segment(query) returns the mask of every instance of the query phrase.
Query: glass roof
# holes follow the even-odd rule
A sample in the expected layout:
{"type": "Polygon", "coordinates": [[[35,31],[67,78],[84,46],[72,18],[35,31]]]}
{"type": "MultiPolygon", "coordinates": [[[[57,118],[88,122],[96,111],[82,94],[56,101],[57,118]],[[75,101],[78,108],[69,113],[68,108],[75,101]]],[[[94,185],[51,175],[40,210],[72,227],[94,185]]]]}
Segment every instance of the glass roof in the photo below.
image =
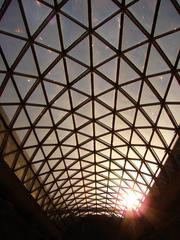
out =
{"type": "Polygon", "coordinates": [[[10,1],[1,1],[0,24],[1,39],[0,72],[0,137],[1,151],[6,162],[42,208],[52,218],[63,218],[73,214],[77,216],[82,216],[88,214],[105,214],[123,217],[127,209],[126,198],[133,195],[136,199],[134,209],[138,210],[165,164],[179,135],[180,113],[180,79],[178,74],[179,60],[180,24],[179,1],[173,0],[111,0],[43,0],[14,0],[10,1]]]}

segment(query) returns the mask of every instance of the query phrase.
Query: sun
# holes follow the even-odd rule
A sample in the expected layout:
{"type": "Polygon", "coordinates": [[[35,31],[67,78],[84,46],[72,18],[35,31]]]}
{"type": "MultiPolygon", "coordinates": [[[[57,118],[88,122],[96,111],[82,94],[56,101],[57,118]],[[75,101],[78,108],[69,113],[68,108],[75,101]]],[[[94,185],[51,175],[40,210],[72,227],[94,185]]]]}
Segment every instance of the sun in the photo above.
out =
{"type": "Polygon", "coordinates": [[[134,210],[138,207],[139,203],[139,200],[135,193],[132,191],[129,192],[123,196],[123,198],[122,202],[124,206],[127,210],[134,210]]]}

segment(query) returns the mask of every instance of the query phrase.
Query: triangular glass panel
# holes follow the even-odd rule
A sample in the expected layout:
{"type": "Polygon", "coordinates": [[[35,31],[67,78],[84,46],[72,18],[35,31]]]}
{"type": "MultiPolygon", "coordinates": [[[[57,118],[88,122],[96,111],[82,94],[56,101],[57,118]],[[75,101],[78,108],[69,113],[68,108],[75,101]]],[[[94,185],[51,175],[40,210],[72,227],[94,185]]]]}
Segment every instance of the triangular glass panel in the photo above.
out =
{"type": "Polygon", "coordinates": [[[53,117],[53,120],[55,124],[60,121],[62,120],[62,118],[68,113],[66,111],[58,110],[60,109],[51,108],[51,112],[53,117]]]}
{"type": "Polygon", "coordinates": [[[38,1],[24,1],[22,2],[24,9],[25,13],[28,25],[31,32],[32,33],[36,32],[35,31],[39,26],[45,19],[47,17],[51,10],[51,8],[48,8],[46,5],[42,4],[38,1]]]}
{"type": "Polygon", "coordinates": [[[42,107],[35,106],[31,106],[27,105],[26,108],[27,111],[31,121],[33,123],[41,113],[42,112],[44,108],[42,107]]]}
{"type": "Polygon", "coordinates": [[[176,10],[171,1],[161,1],[161,2],[158,15],[155,32],[156,35],[162,34],[162,33],[177,29],[179,27],[180,17],[177,10],[176,10]]]}
{"type": "Polygon", "coordinates": [[[133,46],[138,44],[144,41],[146,38],[145,36],[135,24],[125,15],[124,17],[123,34],[122,49],[126,49],[133,46]]]}
{"type": "Polygon", "coordinates": [[[156,120],[160,110],[160,105],[153,105],[144,107],[143,108],[148,115],[153,121],[154,122],[156,122],[156,120]]]}
{"type": "Polygon", "coordinates": [[[143,104],[153,103],[157,102],[155,103],[159,102],[158,98],[157,98],[149,86],[144,82],[143,89],[142,91],[140,103],[143,104]]]}
{"type": "MultiPolygon", "coordinates": [[[[112,138],[112,134],[111,133],[107,134],[99,138],[100,139],[102,140],[108,144],[111,144],[111,138],[112,138]]],[[[113,140],[113,141],[115,141],[113,140]]],[[[113,138],[114,139],[114,138],[113,138]]]]}
{"type": "Polygon", "coordinates": [[[35,41],[39,42],[53,48],[57,50],[61,50],[60,41],[58,31],[56,19],[55,15],[48,23],[45,27],[40,33],[36,39],[35,41]],[[52,36],[54,37],[49,37],[52,36]]]}
{"type": "Polygon", "coordinates": [[[113,87],[112,86],[109,82],[108,82],[99,76],[100,75],[94,74],[94,89],[95,95],[97,95],[113,87]]]}
{"type": "Polygon", "coordinates": [[[84,63],[85,64],[89,65],[90,63],[89,45],[89,40],[87,36],[85,39],[84,39],[79,43],[69,52],[67,53],[71,56],[84,63]]]}
{"type": "Polygon", "coordinates": [[[171,83],[170,90],[169,88],[168,94],[166,100],[168,102],[178,102],[179,105],[180,101],[180,85],[176,78],[174,77],[172,82],[171,83]]]}
{"type": "Polygon", "coordinates": [[[85,149],[93,151],[94,147],[94,141],[90,141],[82,145],[82,148],[86,148],[85,149]]]}
{"type": "Polygon", "coordinates": [[[150,56],[149,57],[147,69],[146,73],[149,75],[152,74],[165,71],[168,70],[169,70],[169,68],[165,61],[163,59],[155,48],[156,47],[151,46],[150,56]]]}
{"type": "MultiPolygon", "coordinates": [[[[50,155],[50,159],[56,158],[58,160],[54,160],[54,162],[53,161],[53,160],[48,161],[52,163],[53,163],[59,161],[62,156],[60,151],[59,147],[50,155]]],[[[61,164],[61,163],[60,162],[60,164],[61,164]]]]}
{"type": "Polygon", "coordinates": [[[104,75],[110,79],[114,82],[116,82],[117,65],[117,58],[112,59],[114,60],[109,61],[98,68],[96,69],[99,71],[104,74],[104,75]]]}
{"type": "Polygon", "coordinates": [[[73,134],[73,135],[68,138],[68,139],[63,142],[63,144],[66,144],[71,146],[75,146],[77,144],[75,134],[73,134]]]}
{"type": "Polygon", "coordinates": [[[35,49],[39,65],[41,72],[41,73],[44,72],[44,71],[55,59],[58,55],[57,53],[52,51],[52,50],[44,48],[45,47],[41,47],[37,45],[35,45],[35,49]]]}
{"type": "Polygon", "coordinates": [[[4,53],[6,59],[9,65],[11,66],[14,62],[24,45],[25,45],[25,41],[23,41],[19,39],[15,38],[2,34],[1,35],[1,41],[0,41],[2,49],[4,53]],[[14,47],[15,46],[17,47],[14,47]]]}
{"type": "Polygon", "coordinates": [[[115,52],[114,52],[107,46],[101,41],[98,38],[94,37],[93,40],[93,61],[94,65],[96,65],[113,56],[114,54],[115,56],[115,52]]]}
{"type": "Polygon", "coordinates": [[[50,70],[46,76],[46,78],[57,82],[59,83],[66,84],[66,79],[64,67],[63,61],[58,62],[51,70],[50,70]]]}
{"type": "Polygon", "coordinates": [[[87,25],[88,23],[88,16],[87,1],[75,0],[71,0],[67,2],[62,8],[62,10],[78,21],[79,21],[83,24],[87,25]]]}
{"type": "MultiPolygon", "coordinates": [[[[25,37],[27,36],[26,34],[26,30],[24,24],[20,9],[19,10],[19,6],[18,1],[13,1],[9,4],[8,8],[4,14],[2,19],[1,20],[0,27],[1,29],[11,33],[25,37]]],[[[3,4],[3,1],[2,2],[3,4]]]]}
{"type": "Polygon", "coordinates": [[[104,124],[110,128],[112,128],[113,119],[113,115],[111,114],[107,116],[100,119],[100,122],[104,124]]]}
{"type": "Polygon", "coordinates": [[[106,134],[110,132],[105,128],[99,125],[100,124],[95,124],[95,135],[98,136],[99,136],[106,133],[106,134]]]}
{"type": "Polygon", "coordinates": [[[43,147],[43,151],[46,157],[49,155],[52,150],[53,150],[54,146],[43,146],[42,149],[43,147]]]}
{"type": "Polygon", "coordinates": [[[5,88],[4,89],[4,90],[1,95],[0,102],[1,103],[15,103],[15,102],[19,103],[19,101],[20,101],[16,91],[14,87],[14,85],[11,79],[9,79],[9,81],[7,83],[5,88]]]}
{"type": "Polygon", "coordinates": [[[91,77],[89,73],[88,75],[87,75],[81,79],[76,82],[73,86],[73,88],[75,88],[89,95],[91,94],[91,77]]]}
{"type": "Polygon", "coordinates": [[[72,120],[72,115],[71,115],[63,121],[59,126],[59,127],[71,130],[74,129],[73,118],[72,120]]]}
{"type": "Polygon", "coordinates": [[[131,134],[131,130],[127,129],[129,130],[123,130],[118,132],[119,135],[122,136],[125,140],[129,142],[131,134]]]}
{"type": "Polygon", "coordinates": [[[115,47],[118,48],[119,40],[119,36],[121,24],[121,16],[119,15],[117,15],[104,24],[99,28],[95,31],[99,34],[106,40],[115,47]]]}
{"type": "MultiPolygon", "coordinates": [[[[23,130],[25,129],[22,129],[14,131],[13,130],[14,136],[17,140],[20,145],[24,139],[25,135],[26,135],[28,130],[27,129],[23,130]]],[[[28,154],[28,158],[29,156],[28,160],[31,156],[29,153],[26,153],[26,156],[28,154]]]]}
{"type": "Polygon", "coordinates": [[[112,108],[114,108],[115,102],[114,103],[115,95],[115,90],[113,90],[109,92],[104,94],[99,97],[98,98],[106,104],[112,108]]]}
{"type": "Polygon", "coordinates": [[[138,81],[122,86],[122,90],[123,89],[133,98],[134,98],[135,101],[138,101],[140,88],[141,84],[141,81],[138,81]]]}
{"type": "Polygon", "coordinates": [[[18,104],[17,106],[15,105],[7,105],[3,106],[3,112],[5,112],[5,117],[9,118],[8,119],[8,123],[11,122],[12,119],[18,107],[18,104]]]}
{"type": "Polygon", "coordinates": [[[138,146],[134,147],[139,154],[143,157],[144,157],[144,155],[147,149],[145,146],[138,146]]]}
{"type": "Polygon", "coordinates": [[[87,97],[80,93],[79,93],[76,91],[71,90],[71,94],[73,106],[74,108],[83,103],[87,98],[87,97]]]}
{"type": "Polygon", "coordinates": [[[68,156],[68,158],[79,159],[79,155],[77,149],[75,149],[75,150],[71,152],[68,156]]]}
{"type": "Polygon", "coordinates": [[[139,69],[142,73],[144,69],[144,66],[147,50],[148,45],[146,44],[143,45],[138,47],[132,50],[127,52],[126,54],[125,52],[125,56],[139,69]]]}
{"type": "Polygon", "coordinates": [[[56,130],[60,141],[62,141],[66,136],[70,134],[70,131],[62,130],[58,129],[56,130]]]}
{"type": "Polygon", "coordinates": [[[161,139],[160,138],[156,132],[154,132],[151,142],[151,145],[158,147],[164,147],[164,146],[161,139]]]}
{"type": "Polygon", "coordinates": [[[66,58],[67,66],[69,81],[70,82],[71,82],[83,73],[86,69],[86,68],[72,60],[68,58],[66,58]]]}
{"type": "Polygon", "coordinates": [[[119,130],[130,127],[121,119],[117,116],[115,118],[115,127],[114,128],[116,131],[119,130]]]}
{"type": "Polygon", "coordinates": [[[129,110],[121,111],[120,114],[128,120],[126,121],[128,121],[132,124],[133,124],[135,115],[135,109],[131,109],[129,110]]]}
{"type": "Polygon", "coordinates": [[[149,122],[141,112],[139,109],[138,111],[135,124],[136,127],[139,127],[142,126],[140,127],[145,126],[143,127],[151,126],[149,122]]]}
{"type": "Polygon", "coordinates": [[[35,89],[32,93],[27,102],[30,103],[46,104],[45,98],[44,95],[41,84],[38,84],[35,89]]]}
{"type": "Polygon", "coordinates": [[[180,124],[180,118],[179,109],[180,105],[178,103],[177,105],[173,104],[172,105],[168,105],[169,108],[174,118],[178,125],[180,124]]]}
{"type": "Polygon", "coordinates": [[[140,145],[144,144],[144,142],[140,137],[134,130],[133,133],[131,141],[132,144],[142,144],[140,145]]]}
{"type": "Polygon", "coordinates": [[[142,163],[142,161],[140,160],[134,159],[136,160],[133,159],[129,161],[134,165],[137,170],[139,170],[140,167],[142,163]]]}
{"type": "Polygon", "coordinates": [[[161,97],[163,98],[167,89],[169,81],[170,81],[170,74],[166,74],[164,75],[160,75],[155,77],[149,78],[149,80],[154,87],[158,92],[161,97]]]}
{"type": "Polygon", "coordinates": [[[156,5],[157,0],[152,1],[150,5],[148,0],[141,0],[132,5],[129,9],[137,19],[143,26],[148,32],[151,32],[151,28],[152,28],[153,21],[156,5]]]}
{"type": "Polygon", "coordinates": [[[88,125],[80,129],[80,132],[84,133],[86,135],[93,136],[93,125],[92,124],[88,124],[88,125]]]}
{"type": "Polygon", "coordinates": [[[97,102],[95,100],[94,104],[95,108],[95,118],[98,118],[110,112],[109,111],[109,110],[97,102]]]}
{"type": "MultiPolygon", "coordinates": [[[[175,135],[175,134],[174,130],[159,129],[159,130],[164,138],[168,146],[169,146],[173,139],[175,135]]],[[[180,124],[180,121],[179,122],[180,124]]]]}
{"type": "Polygon", "coordinates": [[[33,162],[37,161],[45,159],[44,158],[44,156],[41,149],[38,149],[38,150],[35,155],[33,159],[33,162]]]}
{"type": "Polygon", "coordinates": [[[57,143],[57,138],[55,132],[53,131],[46,139],[43,144],[57,144],[58,142],[57,143]]]}
{"type": "Polygon", "coordinates": [[[65,49],[67,48],[76,40],[85,32],[85,29],[84,29],[79,25],[72,21],[68,18],[63,15],[60,15],[61,29],[62,27],[63,40],[65,41],[63,41],[65,49]]]}
{"type": "Polygon", "coordinates": [[[37,140],[33,131],[32,130],[26,141],[24,147],[29,147],[35,145],[39,144],[38,143],[37,140]]]}
{"type": "Polygon", "coordinates": [[[88,139],[90,139],[88,137],[83,135],[83,134],[78,133],[77,135],[79,144],[80,144],[87,140],[88,139]]]}
{"type": "Polygon", "coordinates": [[[118,146],[126,144],[120,139],[120,138],[115,135],[113,135],[113,146],[117,147],[118,146]]]}
{"type": "Polygon", "coordinates": [[[165,127],[174,128],[174,127],[171,120],[170,119],[166,111],[164,110],[166,109],[163,109],[160,116],[157,126],[161,127],[165,127]]]}
{"type": "MultiPolygon", "coordinates": [[[[0,56],[0,71],[6,71],[6,67],[3,59],[1,55],[0,56]]],[[[3,74],[1,74],[0,82],[0,86],[4,78],[3,75],[6,76],[3,74]]]]}
{"type": "Polygon", "coordinates": [[[117,100],[116,109],[119,110],[126,108],[131,107],[133,106],[132,102],[123,94],[119,91],[118,90],[117,100]]]}
{"type": "Polygon", "coordinates": [[[119,84],[125,83],[130,81],[131,80],[138,78],[139,78],[139,75],[124,61],[121,57],[120,63],[120,67],[119,80],[119,84]]]}
{"type": "Polygon", "coordinates": [[[49,102],[64,88],[59,85],[45,81],[44,80],[44,84],[45,86],[46,92],[49,102]]]}
{"type": "Polygon", "coordinates": [[[52,123],[51,118],[49,112],[50,111],[45,111],[47,112],[43,114],[43,115],[37,124],[37,126],[43,126],[52,127],[52,123]]]}
{"type": "Polygon", "coordinates": [[[46,128],[48,129],[44,128],[35,128],[35,131],[39,140],[40,141],[44,140],[43,139],[50,130],[51,129],[46,128]]]}
{"type": "Polygon", "coordinates": [[[146,153],[145,160],[147,160],[154,163],[158,163],[158,162],[153,153],[152,154],[152,150],[148,149],[146,153]]]}
{"type": "Polygon", "coordinates": [[[164,52],[171,62],[173,64],[174,64],[178,55],[179,48],[180,34],[179,32],[175,32],[174,34],[171,34],[164,37],[160,38],[156,40],[164,52]],[[172,44],[169,44],[170,43],[172,44]]]}
{"type": "Polygon", "coordinates": [[[76,128],[78,128],[88,121],[87,119],[78,115],[74,115],[75,120],[76,128]]]}
{"type": "Polygon", "coordinates": [[[18,76],[14,76],[14,79],[18,88],[20,94],[23,99],[24,99],[24,98],[30,89],[33,85],[35,83],[36,79],[28,77],[18,76]]]}
{"type": "Polygon", "coordinates": [[[98,24],[105,19],[118,10],[119,10],[118,6],[113,3],[113,2],[106,0],[103,1],[103,5],[100,1],[93,0],[91,1],[92,13],[92,22],[93,26],[97,25],[98,24]]]}
{"type": "Polygon", "coordinates": [[[79,109],[78,108],[77,112],[87,117],[92,118],[92,102],[89,102],[83,106],[79,109]]]}
{"type": "Polygon", "coordinates": [[[150,138],[152,135],[152,128],[141,128],[143,129],[138,129],[138,130],[145,139],[148,143],[150,139],[150,138]]]}
{"type": "Polygon", "coordinates": [[[69,95],[67,91],[61,95],[54,103],[53,105],[54,107],[58,107],[66,110],[70,110],[71,106],[70,107],[69,95]]]}
{"type": "MultiPolygon", "coordinates": [[[[128,158],[131,159],[129,158],[135,159],[139,159],[139,157],[134,150],[135,149],[130,148],[128,152],[128,158]]],[[[132,170],[132,169],[131,168],[131,170],[132,170]]]]}
{"type": "Polygon", "coordinates": [[[37,71],[34,59],[32,52],[33,51],[29,48],[24,55],[21,60],[18,64],[16,68],[15,67],[15,71],[22,73],[33,75],[37,76],[37,71]]]}

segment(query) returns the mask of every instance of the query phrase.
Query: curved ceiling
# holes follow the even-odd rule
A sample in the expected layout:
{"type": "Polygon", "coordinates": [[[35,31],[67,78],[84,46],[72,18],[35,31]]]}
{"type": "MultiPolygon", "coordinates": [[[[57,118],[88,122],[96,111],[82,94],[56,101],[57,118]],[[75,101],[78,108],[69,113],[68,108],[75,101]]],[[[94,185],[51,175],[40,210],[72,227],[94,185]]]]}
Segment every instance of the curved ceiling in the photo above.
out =
{"type": "Polygon", "coordinates": [[[104,0],[99,1],[91,0],[48,0],[44,1],[26,0],[12,0],[1,3],[1,44],[0,95],[1,124],[0,135],[1,151],[6,162],[42,208],[53,218],[62,218],[73,214],[80,216],[87,214],[102,214],[124,216],[127,208],[127,198],[133,194],[135,201],[134,209],[138,210],[165,163],[177,139],[180,120],[180,82],[178,73],[180,36],[179,29],[180,18],[178,0],[142,0],[138,1],[104,0]]]}

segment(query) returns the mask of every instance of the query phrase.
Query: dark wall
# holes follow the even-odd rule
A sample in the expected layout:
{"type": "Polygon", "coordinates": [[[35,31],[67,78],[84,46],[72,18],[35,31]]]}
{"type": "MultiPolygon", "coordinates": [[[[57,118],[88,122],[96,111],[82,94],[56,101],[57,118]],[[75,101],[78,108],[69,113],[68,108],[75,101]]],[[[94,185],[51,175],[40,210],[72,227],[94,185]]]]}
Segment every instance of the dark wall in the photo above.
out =
{"type": "Polygon", "coordinates": [[[119,240],[120,238],[120,233],[121,221],[110,217],[98,216],[91,216],[87,217],[84,217],[80,219],[76,219],[73,223],[68,226],[63,238],[63,239],[72,240],[77,240],[75,239],[82,240],[119,240]]]}
{"type": "Polygon", "coordinates": [[[21,240],[27,239],[25,240],[47,240],[51,239],[49,235],[48,237],[39,227],[33,220],[32,218],[29,218],[22,213],[18,211],[14,205],[6,199],[2,198],[2,195],[0,198],[0,239],[5,240],[10,240],[14,239],[21,240]]]}

